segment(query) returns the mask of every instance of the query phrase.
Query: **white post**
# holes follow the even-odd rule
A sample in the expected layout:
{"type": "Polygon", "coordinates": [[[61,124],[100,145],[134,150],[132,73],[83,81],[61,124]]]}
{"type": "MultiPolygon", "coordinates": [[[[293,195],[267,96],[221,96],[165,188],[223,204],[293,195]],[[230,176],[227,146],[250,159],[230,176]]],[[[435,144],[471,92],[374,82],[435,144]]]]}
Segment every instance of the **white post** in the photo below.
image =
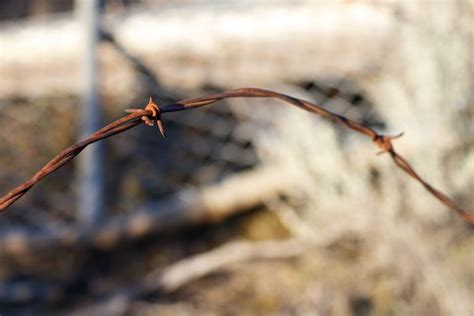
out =
{"type": "MultiPolygon", "coordinates": [[[[82,61],[82,71],[80,83],[83,98],[82,103],[80,134],[81,139],[97,130],[102,124],[102,110],[100,106],[99,101],[97,82],[99,73],[97,55],[97,45],[99,40],[100,14],[99,0],[76,0],[75,4],[78,15],[81,33],[82,61]]],[[[103,148],[101,143],[95,143],[84,150],[79,156],[79,168],[78,172],[79,188],[79,196],[78,219],[84,225],[92,226],[99,223],[103,214],[104,204],[104,181],[103,158],[103,148]]]]}

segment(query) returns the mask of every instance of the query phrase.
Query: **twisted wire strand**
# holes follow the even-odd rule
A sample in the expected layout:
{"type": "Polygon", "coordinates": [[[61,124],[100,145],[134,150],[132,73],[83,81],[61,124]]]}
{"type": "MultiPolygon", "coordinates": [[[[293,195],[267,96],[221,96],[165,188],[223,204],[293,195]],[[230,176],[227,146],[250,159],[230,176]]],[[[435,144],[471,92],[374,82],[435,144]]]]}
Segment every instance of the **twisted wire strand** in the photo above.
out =
{"type": "Polygon", "coordinates": [[[145,109],[131,109],[129,114],[107,125],[84,140],[63,150],[42,168],[30,179],[12,190],[0,198],[0,212],[3,211],[25,194],[29,189],[39,182],[45,177],[61,167],[75,157],[86,147],[95,142],[123,132],[142,123],[151,126],[153,121],[160,127],[160,131],[164,134],[161,115],[165,113],[187,110],[209,105],[224,99],[241,97],[254,98],[275,98],[310,112],[330,119],[354,131],[369,137],[376,146],[381,149],[381,153],[388,153],[396,165],[408,175],[417,181],[429,192],[444,205],[467,223],[474,224],[474,214],[460,207],[444,193],[434,187],[423,179],[404,158],[395,151],[392,140],[403,135],[390,136],[378,134],[375,130],[343,116],[327,110],[313,103],[273,91],[255,88],[242,88],[221,93],[183,100],[176,103],[159,106],[155,104],[150,100],[145,109]]]}
{"type": "Polygon", "coordinates": [[[107,125],[87,138],[65,149],[59,153],[28,180],[15,188],[0,198],[0,212],[3,211],[24,195],[24,194],[45,177],[57,170],[77,156],[84,148],[93,143],[125,131],[141,123],[140,117],[140,113],[133,113],[113,122],[113,123],[107,125]]]}

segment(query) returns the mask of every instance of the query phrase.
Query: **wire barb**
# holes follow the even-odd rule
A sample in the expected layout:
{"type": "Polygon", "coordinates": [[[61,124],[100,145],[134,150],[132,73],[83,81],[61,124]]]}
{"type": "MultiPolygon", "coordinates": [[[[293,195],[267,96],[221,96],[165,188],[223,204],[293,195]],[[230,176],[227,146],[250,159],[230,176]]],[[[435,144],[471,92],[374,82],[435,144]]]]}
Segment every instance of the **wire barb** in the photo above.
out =
{"type": "Polygon", "coordinates": [[[393,136],[387,135],[382,135],[378,134],[374,135],[373,140],[372,138],[373,143],[381,149],[382,150],[377,153],[377,155],[380,155],[389,152],[393,150],[393,147],[392,140],[395,139],[402,137],[404,134],[404,132],[402,132],[398,134],[393,136]]]}
{"type": "Polygon", "coordinates": [[[370,138],[377,147],[382,149],[381,153],[388,153],[396,165],[408,175],[417,181],[430,193],[450,210],[466,222],[474,225],[474,214],[460,207],[446,195],[435,188],[418,175],[409,163],[395,151],[392,140],[401,137],[403,133],[393,136],[381,135],[371,128],[325,109],[317,105],[307,101],[273,91],[255,88],[241,88],[217,94],[183,100],[176,103],[166,105],[162,107],[155,103],[151,97],[144,109],[129,109],[125,111],[131,114],[117,120],[94,133],[86,139],[65,149],[57,155],[43,167],[30,179],[12,190],[0,198],[0,212],[6,209],[46,176],[52,173],[77,156],[84,148],[90,144],[122,132],[138,125],[143,122],[150,127],[155,122],[163,137],[165,137],[165,131],[161,117],[165,113],[192,109],[215,103],[223,99],[240,97],[253,98],[273,98],[278,99],[309,112],[314,113],[332,120],[370,138]]]}
{"type": "MultiPolygon", "coordinates": [[[[155,103],[150,95],[149,100],[144,109],[147,113],[146,115],[142,115],[141,118],[145,125],[149,126],[153,126],[155,122],[163,138],[167,137],[163,122],[161,116],[161,111],[159,105],[155,103]]],[[[140,109],[126,109],[125,112],[130,113],[141,113],[144,111],[140,109]]]]}

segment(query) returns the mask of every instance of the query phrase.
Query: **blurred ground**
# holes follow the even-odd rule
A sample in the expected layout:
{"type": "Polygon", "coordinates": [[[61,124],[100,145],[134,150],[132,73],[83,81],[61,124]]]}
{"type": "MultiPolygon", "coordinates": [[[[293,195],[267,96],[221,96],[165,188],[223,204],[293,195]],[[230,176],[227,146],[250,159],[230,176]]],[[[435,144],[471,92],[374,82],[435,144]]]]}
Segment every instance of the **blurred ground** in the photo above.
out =
{"type": "MultiPolygon", "coordinates": [[[[423,268],[414,255],[395,248],[385,250],[398,253],[395,260],[388,262],[380,258],[380,254],[366,237],[348,233],[339,237],[324,247],[309,251],[295,258],[279,260],[258,260],[230,265],[170,293],[165,294],[151,293],[130,303],[125,314],[136,315],[393,315],[442,315],[438,302],[439,288],[423,286],[423,268]]],[[[247,215],[237,217],[223,223],[182,232],[176,235],[155,236],[145,241],[122,246],[112,251],[81,252],[74,254],[58,253],[46,255],[47,259],[35,272],[47,279],[49,275],[57,279],[60,272],[67,274],[74,270],[79,279],[71,280],[71,285],[66,291],[67,299],[58,304],[46,304],[32,303],[22,306],[8,305],[1,308],[6,315],[23,314],[52,314],[76,311],[80,314],[90,314],[84,308],[101,302],[101,298],[119,288],[128,286],[151,270],[158,269],[193,254],[205,252],[231,239],[242,238],[253,240],[285,238],[288,234],[269,211],[257,210],[247,215]]],[[[431,242],[450,242],[442,246],[447,257],[440,259],[456,268],[459,275],[471,291],[473,277],[471,264],[472,246],[472,234],[457,236],[448,231],[438,232],[438,237],[431,242]]]]}

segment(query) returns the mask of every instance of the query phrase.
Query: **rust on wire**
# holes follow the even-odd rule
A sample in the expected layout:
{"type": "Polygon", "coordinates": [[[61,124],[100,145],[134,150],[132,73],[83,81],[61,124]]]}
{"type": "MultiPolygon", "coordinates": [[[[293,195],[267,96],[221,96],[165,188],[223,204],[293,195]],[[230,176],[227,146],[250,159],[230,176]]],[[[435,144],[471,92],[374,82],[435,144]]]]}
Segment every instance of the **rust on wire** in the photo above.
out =
{"type": "MultiPolygon", "coordinates": [[[[166,133],[165,130],[164,125],[161,118],[161,111],[158,105],[153,101],[152,97],[150,97],[147,105],[146,105],[144,110],[151,114],[152,115],[146,114],[142,114],[141,118],[144,123],[148,126],[153,126],[155,122],[160,132],[163,137],[166,137],[166,133]],[[151,119],[148,117],[151,116],[151,119]]],[[[128,109],[124,112],[131,113],[143,113],[143,110],[139,109],[128,109]]]]}
{"type": "Polygon", "coordinates": [[[42,168],[30,179],[12,190],[0,198],[0,212],[6,209],[45,177],[55,171],[78,155],[84,148],[93,143],[125,131],[142,123],[152,127],[155,122],[161,134],[165,138],[165,131],[161,116],[165,113],[187,110],[211,104],[223,99],[243,97],[252,98],[276,98],[305,110],[328,118],[370,138],[375,145],[384,153],[388,153],[396,165],[407,174],[417,181],[429,192],[451,211],[470,224],[474,224],[474,214],[463,209],[457,205],[446,195],[431,185],[418,175],[407,161],[395,151],[392,140],[401,137],[403,133],[393,136],[379,134],[374,130],[357,122],[327,110],[315,104],[294,97],[268,90],[253,88],[241,88],[222,93],[187,99],[160,107],[150,98],[144,109],[132,109],[126,110],[129,114],[107,125],[84,140],[63,150],[42,168]]]}

